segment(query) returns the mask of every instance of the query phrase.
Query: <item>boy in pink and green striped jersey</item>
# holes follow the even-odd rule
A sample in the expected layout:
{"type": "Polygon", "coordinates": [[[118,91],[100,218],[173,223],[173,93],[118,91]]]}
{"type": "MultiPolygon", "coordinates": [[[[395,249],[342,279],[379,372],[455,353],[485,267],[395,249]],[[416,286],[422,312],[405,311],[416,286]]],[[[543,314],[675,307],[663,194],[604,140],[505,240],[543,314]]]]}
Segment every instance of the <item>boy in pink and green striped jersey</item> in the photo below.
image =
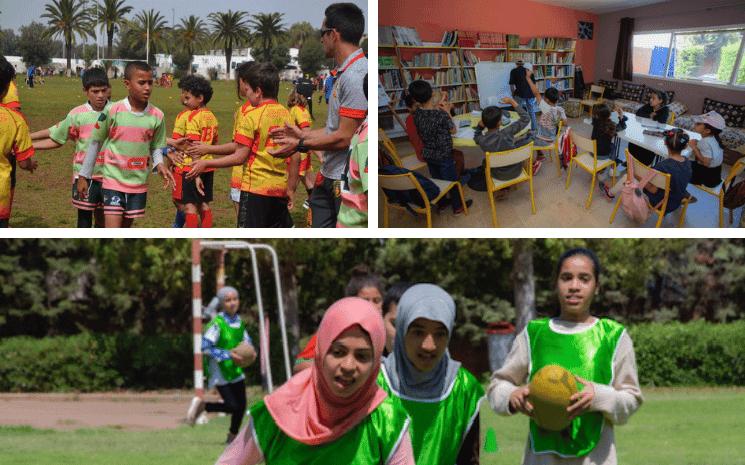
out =
{"type": "Polygon", "coordinates": [[[59,148],[69,140],[75,141],[75,152],[73,158],[72,203],[78,210],[77,228],[91,228],[95,214],[96,227],[104,227],[102,182],[103,178],[103,154],[99,153],[93,172],[92,179],[88,185],[88,197],[86,201],[78,199],[77,184],[78,173],[82,167],[82,163],[90,143],[90,134],[101,113],[110,105],[108,98],[111,88],[105,71],[99,68],[91,68],[83,74],[83,91],[88,100],[85,104],[72,109],[64,119],[52,127],[30,134],[31,139],[35,141],[33,145],[35,150],[43,150],[59,148]]]}
{"type": "Polygon", "coordinates": [[[104,152],[103,189],[105,222],[107,227],[130,227],[134,219],[144,216],[147,192],[147,180],[149,172],[149,159],[152,154],[154,170],[166,181],[165,189],[175,184],[173,176],[163,162],[162,147],[166,147],[166,136],[163,112],[148,103],[153,84],[152,70],[147,63],[137,61],[128,63],[124,73],[124,82],[129,94],[127,98],[110,106],[108,110],[102,113],[91,132],[91,142],[80,171],[77,186],[80,198],[84,201],[88,195],[86,180],[91,178],[98,152],[103,144],[104,152]]]}

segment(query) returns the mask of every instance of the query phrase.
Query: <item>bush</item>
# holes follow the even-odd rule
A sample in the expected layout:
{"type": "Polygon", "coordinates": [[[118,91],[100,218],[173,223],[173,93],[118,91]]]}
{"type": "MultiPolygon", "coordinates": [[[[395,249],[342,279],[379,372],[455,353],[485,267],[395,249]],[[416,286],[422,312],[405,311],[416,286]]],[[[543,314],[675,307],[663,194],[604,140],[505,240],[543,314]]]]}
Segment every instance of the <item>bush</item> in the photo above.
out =
{"type": "Polygon", "coordinates": [[[729,324],[714,324],[705,322],[661,324],[646,324],[629,327],[629,332],[634,344],[640,385],[666,386],[681,385],[745,385],[745,346],[740,342],[745,332],[745,320],[729,324]]]}
{"type": "MultiPolygon", "coordinates": [[[[192,338],[191,334],[152,336],[145,336],[132,333],[104,334],[84,333],[72,336],[37,339],[26,336],[2,339],[0,343],[0,392],[88,392],[124,389],[144,390],[193,388],[193,357],[192,338]]],[[[286,380],[280,331],[274,325],[270,335],[271,364],[274,384],[278,385],[286,380]]],[[[246,382],[250,385],[261,385],[260,365],[258,361],[246,371],[246,382]]],[[[258,349],[258,332],[256,326],[247,321],[247,330],[258,349]]]]}

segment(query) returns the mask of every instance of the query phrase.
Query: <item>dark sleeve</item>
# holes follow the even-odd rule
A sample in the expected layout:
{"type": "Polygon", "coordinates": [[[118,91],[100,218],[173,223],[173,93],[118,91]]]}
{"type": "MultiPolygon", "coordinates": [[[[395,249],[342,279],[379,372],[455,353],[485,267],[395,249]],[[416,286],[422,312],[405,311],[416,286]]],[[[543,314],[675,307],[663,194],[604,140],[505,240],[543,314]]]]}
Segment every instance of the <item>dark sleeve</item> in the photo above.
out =
{"type": "Polygon", "coordinates": [[[643,105],[643,106],[639,108],[636,112],[636,116],[643,117],[648,117],[651,113],[650,109],[652,108],[648,105],[643,105]]]}
{"type": "Polygon", "coordinates": [[[449,130],[453,128],[454,124],[452,120],[449,115],[445,112],[444,111],[440,111],[441,114],[446,128],[449,130]]]}
{"type": "Polygon", "coordinates": [[[483,136],[482,134],[484,129],[481,125],[477,125],[474,130],[474,141],[478,144],[480,144],[480,140],[481,140],[483,136]]]}
{"type": "Polygon", "coordinates": [[[669,109],[668,107],[664,107],[659,111],[657,112],[655,120],[658,122],[663,123],[667,123],[667,121],[669,117],[669,109]]]}
{"type": "Polygon", "coordinates": [[[455,465],[480,465],[480,459],[479,455],[480,451],[480,413],[476,415],[476,416],[470,428],[467,433],[461,446],[456,460],[455,465]]]}
{"type": "Polygon", "coordinates": [[[516,83],[516,72],[517,68],[510,70],[510,79],[508,84],[511,85],[515,85],[516,83]]]}

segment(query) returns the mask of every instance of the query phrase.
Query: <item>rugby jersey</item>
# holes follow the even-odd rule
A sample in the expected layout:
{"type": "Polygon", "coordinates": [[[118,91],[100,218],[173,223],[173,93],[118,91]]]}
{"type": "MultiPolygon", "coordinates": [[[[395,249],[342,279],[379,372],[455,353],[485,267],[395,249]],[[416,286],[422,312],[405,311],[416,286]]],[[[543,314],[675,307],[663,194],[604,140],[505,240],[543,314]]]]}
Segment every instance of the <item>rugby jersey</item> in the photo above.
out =
{"type": "Polygon", "coordinates": [[[20,108],[20,104],[19,100],[17,87],[15,83],[11,80],[8,91],[6,95],[2,100],[1,105],[16,110],[20,108]]]}
{"type": "MultiPolygon", "coordinates": [[[[289,109],[292,120],[292,123],[302,129],[311,127],[311,120],[309,112],[304,107],[296,105],[289,109]]],[[[305,172],[311,169],[311,151],[305,153],[301,153],[300,169],[297,175],[304,176],[305,172]]],[[[286,158],[288,174],[289,174],[289,169],[291,158],[286,158]]]]}
{"type": "Polygon", "coordinates": [[[91,138],[104,143],[104,167],[102,188],[129,193],[143,193],[147,191],[147,180],[149,172],[149,159],[152,152],[166,147],[166,131],[162,111],[150,104],[141,112],[133,112],[128,99],[113,104],[101,114],[91,133],[91,138]]]}
{"type": "Polygon", "coordinates": [[[31,157],[35,152],[30,138],[28,126],[24,118],[20,113],[5,107],[0,107],[0,219],[9,218],[15,184],[15,163],[10,159],[15,158],[15,162],[25,160],[31,157]]]}
{"type": "MultiPolygon", "coordinates": [[[[186,137],[190,141],[200,141],[208,145],[216,145],[218,141],[218,122],[213,113],[209,110],[205,108],[194,110],[186,110],[180,113],[177,117],[172,136],[175,139],[186,137]]],[[[192,158],[184,153],[184,163],[175,165],[181,170],[187,172],[191,170],[192,158]]],[[[209,160],[213,159],[213,155],[207,154],[200,159],[205,160],[209,160]]],[[[213,167],[205,171],[214,171],[213,167]]]]}
{"type": "Polygon", "coordinates": [[[367,227],[368,211],[368,200],[367,196],[368,186],[368,149],[367,144],[368,124],[366,119],[356,132],[351,141],[349,158],[341,180],[341,205],[337,220],[337,227],[345,228],[354,227],[367,227]]]}
{"type": "Polygon", "coordinates": [[[287,186],[286,159],[276,158],[268,154],[268,150],[275,148],[276,144],[268,135],[271,130],[292,122],[289,111],[283,106],[274,101],[265,101],[260,105],[251,109],[239,118],[234,136],[236,142],[250,148],[248,158],[244,166],[241,190],[256,194],[273,197],[286,197],[287,186]]]}
{"type": "MultiPolygon", "coordinates": [[[[89,102],[71,110],[63,120],[59,122],[54,126],[49,128],[51,139],[59,144],[63,145],[69,140],[75,142],[75,152],[73,156],[73,181],[77,178],[87,151],[90,145],[91,139],[91,133],[96,123],[102,112],[93,110],[89,102]]],[[[93,172],[92,179],[99,181],[103,181],[103,163],[104,159],[102,150],[98,155],[93,172]]],[[[107,110],[112,102],[107,102],[103,111],[107,110]]]]}
{"type": "MultiPolygon", "coordinates": [[[[231,174],[231,188],[235,188],[240,189],[242,184],[244,165],[238,165],[234,166],[231,174]]],[[[235,135],[238,125],[239,119],[241,115],[245,115],[250,109],[254,108],[248,100],[240,107],[236,111],[234,117],[233,134],[235,135]]],[[[235,141],[234,137],[232,141],[235,141]]]]}

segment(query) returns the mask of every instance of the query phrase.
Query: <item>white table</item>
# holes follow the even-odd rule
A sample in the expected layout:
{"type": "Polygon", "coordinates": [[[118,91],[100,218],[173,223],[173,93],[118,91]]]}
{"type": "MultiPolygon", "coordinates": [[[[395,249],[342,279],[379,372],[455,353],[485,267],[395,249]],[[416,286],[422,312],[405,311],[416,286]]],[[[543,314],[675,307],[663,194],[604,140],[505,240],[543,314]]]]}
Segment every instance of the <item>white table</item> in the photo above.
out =
{"type": "MultiPolygon", "coordinates": [[[[458,115],[454,117],[456,124],[460,124],[461,121],[468,121],[470,125],[463,127],[459,127],[457,133],[453,135],[453,145],[460,147],[474,147],[477,145],[473,139],[475,131],[474,128],[477,125],[481,118],[481,112],[476,112],[479,114],[473,114],[469,113],[458,115]]],[[[500,128],[504,128],[520,120],[520,118],[518,113],[514,111],[507,111],[511,122],[508,124],[503,124],[500,128]]],[[[529,122],[528,126],[516,134],[514,138],[518,138],[531,130],[531,125],[529,122]]]]}

